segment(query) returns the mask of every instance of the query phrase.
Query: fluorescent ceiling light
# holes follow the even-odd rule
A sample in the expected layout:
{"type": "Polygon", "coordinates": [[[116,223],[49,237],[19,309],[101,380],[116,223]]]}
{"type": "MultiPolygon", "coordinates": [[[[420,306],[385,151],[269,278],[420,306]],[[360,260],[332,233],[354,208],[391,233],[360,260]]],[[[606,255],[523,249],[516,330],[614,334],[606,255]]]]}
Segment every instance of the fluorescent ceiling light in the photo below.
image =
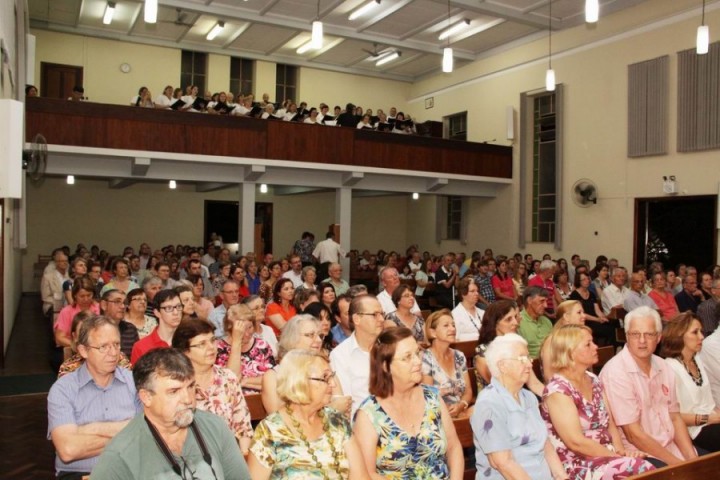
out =
{"type": "Polygon", "coordinates": [[[400,57],[401,56],[401,52],[397,51],[378,59],[375,66],[380,66],[390,62],[400,57]]]}
{"type": "Polygon", "coordinates": [[[585,21],[588,23],[596,23],[599,18],[599,0],[586,0],[585,7],[585,21]]]}
{"type": "Polygon", "coordinates": [[[106,7],[103,18],[103,24],[107,25],[111,24],[116,6],[117,5],[113,2],[107,2],[106,7]]]}
{"type": "Polygon", "coordinates": [[[323,45],[323,22],[317,20],[312,22],[312,27],[311,48],[316,49],[321,49],[323,45]]]}
{"type": "Polygon", "coordinates": [[[210,31],[205,38],[209,41],[211,41],[215,38],[223,31],[225,23],[222,21],[218,21],[215,25],[210,31]]]}
{"type": "Polygon", "coordinates": [[[348,19],[352,21],[360,17],[365,14],[376,6],[380,4],[381,0],[371,0],[355,10],[349,15],[348,19]]]}
{"type": "Polygon", "coordinates": [[[144,21],[147,23],[151,23],[153,24],[157,22],[158,0],[145,0],[144,13],[144,21]]]}
{"type": "Polygon", "coordinates": [[[441,32],[438,38],[439,40],[443,40],[468,27],[471,21],[468,19],[463,19],[462,21],[452,26],[441,32]]]}
{"type": "Polygon", "coordinates": [[[447,47],[443,49],[442,71],[445,73],[451,73],[453,70],[453,51],[451,47],[447,47]]]}
{"type": "Polygon", "coordinates": [[[301,55],[313,49],[313,44],[312,40],[310,40],[301,45],[298,49],[297,47],[296,53],[301,55]]]}

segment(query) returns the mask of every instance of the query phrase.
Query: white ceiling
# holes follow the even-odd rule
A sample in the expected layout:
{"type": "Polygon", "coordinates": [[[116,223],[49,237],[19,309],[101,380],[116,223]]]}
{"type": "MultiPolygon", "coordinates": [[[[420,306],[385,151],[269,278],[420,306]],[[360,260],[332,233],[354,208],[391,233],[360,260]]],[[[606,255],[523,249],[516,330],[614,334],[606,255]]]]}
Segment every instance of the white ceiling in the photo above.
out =
{"type": "MultiPolygon", "coordinates": [[[[145,24],[143,17],[143,2],[138,0],[116,0],[116,10],[111,26],[101,23],[107,0],[28,0],[32,27],[151,44],[219,53],[230,55],[408,81],[440,72],[442,49],[449,41],[439,41],[438,34],[448,26],[448,2],[444,0],[383,0],[368,13],[353,21],[348,20],[349,13],[369,0],[320,0],[319,9],[325,32],[323,48],[298,55],[296,49],[310,39],[310,27],[318,12],[318,1],[312,0],[160,0],[157,24],[145,24]],[[399,59],[378,67],[366,51],[384,51],[397,50],[403,53],[399,59]],[[206,40],[206,35],[218,20],[225,22],[225,29],[212,41],[206,40]]],[[[456,68],[473,60],[485,51],[522,38],[545,32],[548,27],[548,0],[450,0],[450,25],[469,19],[469,27],[448,39],[454,50],[456,68]]],[[[552,0],[552,25],[554,30],[565,29],[584,23],[584,0],[552,0]]],[[[600,0],[601,17],[649,0],[600,0]]]]}

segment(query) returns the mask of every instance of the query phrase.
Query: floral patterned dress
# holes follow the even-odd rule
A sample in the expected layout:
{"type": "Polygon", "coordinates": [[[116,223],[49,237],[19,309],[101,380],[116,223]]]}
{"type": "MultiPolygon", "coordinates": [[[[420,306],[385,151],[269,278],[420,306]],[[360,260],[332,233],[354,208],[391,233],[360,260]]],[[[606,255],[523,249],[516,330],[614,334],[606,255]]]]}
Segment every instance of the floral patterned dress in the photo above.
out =
{"type": "MultiPolygon", "coordinates": [[[[590,457],[579,454],[569,449],[560,438],[557,432],[552,425],[547,407],[543,402],[541,413],[549,432],[551,442],[555,448],[571,480],[603,480],[624,479],[656,468],[644,459],[627,457],[590,457]]],[[[559,393],[570,397],[576,406],[581,426],[585,437],[592,439],[612,450],[612,441],[609,430],[609,412],[603,397],[603,386],[598,377],[590,372],[586,372],[593,382],[592,401],[588,402],[579,391],[565,378],[558,374],[554,375],[543,393],[543,400],[553,393],[559,393]]]]}
{"type": "Polygon", "coordinates": [[[313,451],[317,461],[308,449],[306,444],[287,426],[279,412],[273,413],[260,422],[256,429],[250,450],[260,464],[271,469],[270,478],[276,480],[299,479],[306,480],[323,480],[327,477],[333,480],[349,478],[349,463],[345,453],[345,444],[350,438],[352,432],[348,421],[344,415],[329,407],[325,407],[322,411],[328,433],[308,442],[313,451]],[[327,437],[331,437],[340,468],[338,472],[334,467],[335,459],[327,437]]]}
{"type": "Polygon", "coordinates": [[[250,413],[240,387],[240,383],[236,375],[228,369],[213,365],[213,379],[211,384],[206,390],[196,384],[195,396],[197,401],[197,409],[216,414],[225,420],[238,441],[243,437],[252,438],[253,434],[250,413]]]}
{"type": "MultiPolygon", "coordinates": [[[[269,344],[261,338],[254,336],[251,348],[247,351],[242,353],[242,362],[240,376],[242,378],[248,377],[252,378],[261,376],[267,371],[271,369],[275,366],[276,362],[269,344]]],[[[224,339],[220,339],[217,344],[218,354],[215,364],[224,368],[227,364],[232,346],[224,339]]],[[[243,393],[247,394],[258,393],[258,391],[250,388],[243,388],[243,393]]]]}
{"type": "Polygon", "coordinates": [[[433,386],[439,389],[448,389],[450,393],[446,393],[442,398],[448,406],[459,403],[467,387],[464,379],[464,375],[467,371],[467,365],[465,356],[460,351],[453,349],[449,349],[453,352],[455,368],[454,374],[450,375],[443,370],[430,348],[423,352],[422,361],[422,371],[423,375],[431,376],[433,380],[433,386]]]}
{"type": "MultiPolygon", "coordinates": [[[[411,330],[415,339],[419,344],[423,344],[425,342],[424,325],[424,321],[421,315],[415,315],[415,321],[411,330]]],[[[399,327],[404,327],[406,326],[398,317],[396,312],[393,312],[385,316],[385,319],[393,322],[399,327]]]]}
{"type": "Polygon", "coordinates": [[[447,440],[442,426],[440,396],[436,388],[426,385],[422,385],[425,404],[425,411],[418,435],[413,437],[397,426],[384,410],[373,394],[363,401],[359,407],[368,417],[378,436],[376,468],[378,474],[388,479],[441,479],[449,477],[449,470],[446,460],[447,440]]]}

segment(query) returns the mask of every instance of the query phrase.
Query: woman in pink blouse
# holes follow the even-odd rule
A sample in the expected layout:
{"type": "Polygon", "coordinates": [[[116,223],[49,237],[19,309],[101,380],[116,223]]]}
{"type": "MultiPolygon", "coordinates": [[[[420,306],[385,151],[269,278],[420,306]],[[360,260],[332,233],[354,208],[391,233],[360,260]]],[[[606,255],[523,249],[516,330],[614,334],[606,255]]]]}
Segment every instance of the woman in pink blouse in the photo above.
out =
{"type": "Polygon", "coordinates": [[[653,288],[648,294],[653,300],[659,309],[663,322],[668,322],[679,314],[679,310],[673,294],[667,287],[665,273],[663,272],[657,272],[652,277],[652,284],[653,288]]]}
{"type": "Polygon", "coordinates": [[[491,282],[497,300],[503,299],[506,300],[516,300],[516,293],[512,277],[508,272],[508,264],[506,260],[501,260],[497,266],[497,272],[492,278],[491,282]]]}
{"type": "Polygon", "coordinates": [[[195,373],[195,396],[197,401],[196,408],[218,415],[225,420],[236,438],[244,455],[247,456],[253,433],[250,414],[241,389],[240,383],[236,375],[228,369],[215,365],[217,350],[214,335],[214,327],[206,321],[194,318],[186,318],[179,325],[173,336],[172,346],[181,351],[191,360],[195,373]]]}

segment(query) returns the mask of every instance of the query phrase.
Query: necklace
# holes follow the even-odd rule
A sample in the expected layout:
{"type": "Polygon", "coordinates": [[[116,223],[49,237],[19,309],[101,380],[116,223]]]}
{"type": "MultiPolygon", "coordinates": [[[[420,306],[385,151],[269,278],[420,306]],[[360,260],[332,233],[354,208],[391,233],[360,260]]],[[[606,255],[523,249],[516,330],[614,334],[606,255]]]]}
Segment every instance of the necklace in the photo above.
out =
{"type": "Polygon", "coordinates": [[[691,377],[694,382],[697,386],[703,386],[703,379],[702,374],[695,360],[694,355],[691,360],[692,364],[694,364],[697,372],[697,376],[693,374],[688,364],[682,359],[682,363],[685,368],[687,372],[691,377]]]}
{"type": "Polygon", "coordinates": [[[463,308],[467,315],[472,325],[479,331],[481,326],[481,320],[478,319],[477,311],[477,307],[475,307],[475,311],[473,316],[463,305],[463,308]]]}
{"type": "MultiPolygon", "coordinates": [[[[304,433],[299,422],[294,416],[291,408],[289,404],[286,404],[285,408],[286,412],[299,436],[301,441],[303,442],[317,468],[322,473],[324,480],[330,480],[330,477],[328,476],[324,466],[318,459],[315,453],[315,449],[311,446],[304,433]]],[[[328,441],[333,459],[333,467],[339,478],[342,478],[339,456],[334,444],[334,441],[329,431],[328,422],[322,410],[317,413],[323,423],[323,432],[328,441]]]]}

